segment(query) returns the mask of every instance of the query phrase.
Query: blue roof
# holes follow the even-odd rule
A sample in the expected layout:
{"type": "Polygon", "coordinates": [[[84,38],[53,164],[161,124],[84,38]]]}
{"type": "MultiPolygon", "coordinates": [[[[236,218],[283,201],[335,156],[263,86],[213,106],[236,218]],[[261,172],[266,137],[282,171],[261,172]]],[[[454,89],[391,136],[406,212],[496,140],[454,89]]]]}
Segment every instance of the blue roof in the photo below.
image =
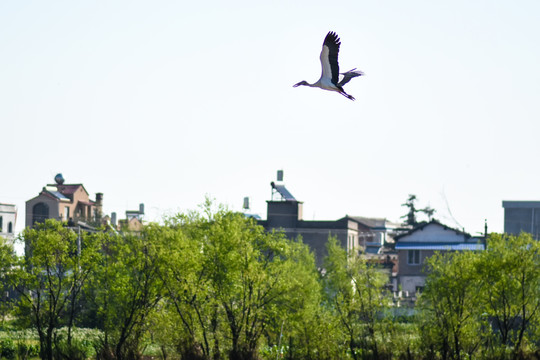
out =
{"type": "Polygon", "coordinates": [[[447,251],[451,251],[474,250],[484,250],[485,248],[484,244],[480,243],[400,243],[398,242],[395,247],[396,250],[424,250],[447,251]]]}

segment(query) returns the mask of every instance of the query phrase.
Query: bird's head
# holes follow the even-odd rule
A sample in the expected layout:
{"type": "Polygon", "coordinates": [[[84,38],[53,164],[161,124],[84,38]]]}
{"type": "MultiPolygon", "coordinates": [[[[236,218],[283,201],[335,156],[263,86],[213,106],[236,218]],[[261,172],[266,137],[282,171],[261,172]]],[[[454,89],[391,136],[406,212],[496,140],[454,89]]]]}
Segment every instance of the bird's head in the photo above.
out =
{"type": "Polygon", "coordinates": [[[293,86],[293,87],[297,87],[303,85],[308,85],[310,84],[306,81],[304,80],[294,85],[293,86]]]}

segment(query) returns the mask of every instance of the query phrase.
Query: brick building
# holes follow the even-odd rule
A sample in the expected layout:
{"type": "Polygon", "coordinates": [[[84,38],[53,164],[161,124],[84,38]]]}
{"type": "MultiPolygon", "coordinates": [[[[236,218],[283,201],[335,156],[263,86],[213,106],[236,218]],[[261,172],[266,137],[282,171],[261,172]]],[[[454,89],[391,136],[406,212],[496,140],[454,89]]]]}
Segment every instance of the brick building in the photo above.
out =
{"type": "Polygon", "coordinates": [[[55,175],[55,184],[47,184],[38,195],[26,202],[26,219],[25,223],[26,227],[33,227],[35,223],[39,223],[43,222],[47,219],[55,219],[61,221],[67,221],[74,225],[77,224],[86,226],[99,224],[101,218],[103,214],[103,193],[96,193],[95,200],[90,199],[89,194],[82,184],[64,184],[64,179],[61,174],[55,175]]]}

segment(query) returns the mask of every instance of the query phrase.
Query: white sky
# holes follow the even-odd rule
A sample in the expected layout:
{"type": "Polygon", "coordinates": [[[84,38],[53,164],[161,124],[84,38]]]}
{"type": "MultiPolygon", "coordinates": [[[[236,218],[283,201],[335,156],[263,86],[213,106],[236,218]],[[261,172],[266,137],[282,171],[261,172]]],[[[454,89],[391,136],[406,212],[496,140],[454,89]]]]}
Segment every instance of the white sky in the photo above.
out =
{"type": "Polygon", "coordinates": [[[540,200],[540,169],[534,160],[540,152],[540,43],[540,2],[479,0],[437,1],[223,1],[0,1],[0,126],[2,157],[0,168],[0,202],[17,204],[19,211],[17,230],[24,228],[25,201],[33,197],[61,171],[68,183],[83,183],[93,199],[96,192],[103,192],[105,213],[137,209],[139,203],[146,203],[147,219],[158,220],[163,215],[196,208],[207,194],[235,210],[241,210],[243,196],[250,196],[252,209],[266,219],[266,200],[270,200],[270,184],[279,168],[284,170],[286,187],[304,204],[304,219],[331,220],[347,215],[386,217],[395,221],[407,212],[401,205],[410,194],[417,194],[419,208],[428,205],[437,210],[436,217],[451,226],[457,226],[450,215],[471,234],[482,232],[485,218],[491,231],[503,231],[502,200],[540,200]],[[316,81],[320,74],[319,54],[324,37],[330,29],[341,36],[340,70],[361,69],[367,75],[353,80],[344,88],[358,100],[353,103],[338,94],[304,87],[291,88],[298,80],[316,81]]]}

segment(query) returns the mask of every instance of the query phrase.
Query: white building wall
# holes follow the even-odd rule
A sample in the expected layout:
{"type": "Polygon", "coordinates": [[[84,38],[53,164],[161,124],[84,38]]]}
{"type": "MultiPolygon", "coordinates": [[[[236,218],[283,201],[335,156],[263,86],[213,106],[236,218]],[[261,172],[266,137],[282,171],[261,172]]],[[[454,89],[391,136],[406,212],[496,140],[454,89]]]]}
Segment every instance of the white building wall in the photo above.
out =
{"type": "Polygon", "coordinates": [[[423,288],[425,285],[426,277],[424,276],[400,276],[399,281],[401,290],[408,293],[411,296],[416,294],[417,287],[418,288],[423,288]]]}
{"type": "Polygon", "coordinates": [[[9,204],[0,203],[0,214],[1,222],[0,236],[8,239],[14,242],[15,236],[15,231],[17,215],[17,210],[15,205],[9,204]]]}
{"type": "Polygon", "coordinates": [[[420,230],[418,230],[409,235],[403,236],[399,241],[403,243],[407,242],[424,243],[435,243],[439,242],[444,243],[460,243],[464,241],[464,235],[456,233],[456,231],[442,226],[437,224],[429,224],[420,230]]]}

